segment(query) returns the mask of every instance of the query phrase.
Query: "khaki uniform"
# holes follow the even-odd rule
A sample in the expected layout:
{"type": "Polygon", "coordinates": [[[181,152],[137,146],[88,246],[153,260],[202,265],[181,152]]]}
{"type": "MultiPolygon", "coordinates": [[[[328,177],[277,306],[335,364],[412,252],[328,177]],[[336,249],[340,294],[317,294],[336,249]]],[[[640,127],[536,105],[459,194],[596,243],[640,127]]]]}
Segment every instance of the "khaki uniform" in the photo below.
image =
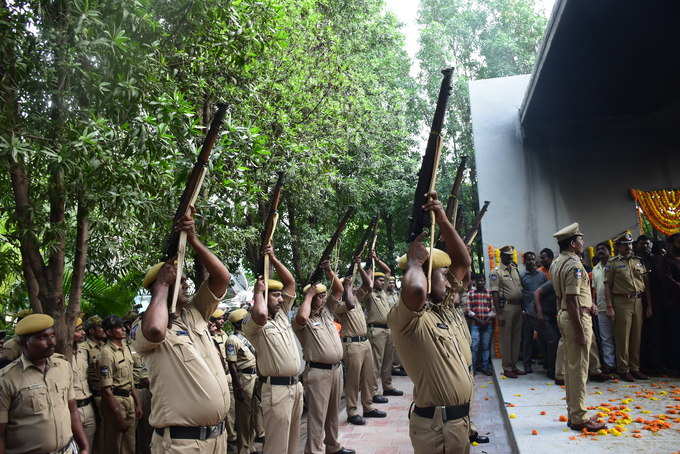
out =
{"type": "Polygon", "coordinates": [[[184,454],[188,453],[213,454],[225,454],[227,447],[227,438],[222,425],[229,411],[230,400],[226,375],[221,360],[208,329],[208,321],[222,295],[218,299],[205,281],[193,297],[191,302],[173,321],[162,342],[151,342],[143,336],[141,319],[136,321],[131,330],[134,348],[142,357],[149,371],[151,398],[151,414],[149,419],[151,426],[155,428],[151,444],[151,453],[184,454]],[[212,432],[212,437],[204,440],[172,438],[170,428],[178,427],[191,429],[217,426],[212,432]]]}
{"type": "MultiPolygon", "coordinates": [[[[235,402],[232,380],[231,376],[226,369],[226,344],[228,336],[221,328],[218,332],[212,335],[214,343],[216,346],[224,363],[229,388],[230,398],[230,402],[235,402]]],[[[227,432],[227,437],[229,445],[236,445],[237,441],[235,405],[230,405],[229,413],[226,421],[225,421],[227,432]]]]}
{"type": "Polygon", "coordinates": [[[94,399],[87,380],[88,369],[87,352],[81,342],[74,350],[71,361],[71,366],[73,370],[73,381],[74,395],[80,416],[82,425],[92,450],[94,446],[94,441],[97,425],[94,407],[94,399]]]}
{"type": "MultiPolygon", "coordinates": [[[[399,302],[400,295],[398,290],[395,289],[393,292],[386,291],[386,293],[390,309],[396,306],[399,302]]],[[[393,345],[392,353],[393,357],[392,363],[393,367],[401,367],[401,365],[398,354],[396,350],[393,345]]]]}
{"type": "MultiPolygon", "coordinates": [[[[0,423],[5,424],[5,450],[6,454],[47,453],[61,449],[72,443],[71,421],[68,401],[74,399],[73,374],[70,364],[56,354],[47,359],[46,371],[44,374],[23,355],[0,371],[0,423]]],[[[77,452],[71,446],[65,453],[77,452]]]]}
{"type": "Polygon", "coordinates": [[[615,256],[608,261],[605,270],[605,285],[611,289],[612,303],[615,312],[614,329],[617,369],[618,373],[639,372],[640,364],[640,351],[641,333],[644,315],[641,298],[645,290],[645,284],[644,277],[647,271],[640,258],[632,255],[627,257],[621,256],[615,256]]]}
{"type": "Polygon", "coordinates": [[[133,374],[134,362],[130,348],[124,343],[121,348],[110,341],[102,347],[98,360],[99,366],[100,385],[102,389],[110,387],[115,399],[123,412],[123,418],[128,427],[123,432],[118,428],[115,415],[103,399],[101,405],[101,443],[100,452],[120,454],[134,454],[135,450],[136,423],[135,414],[135,403],[132,395],[134,388],[134,379],[133,374]]]}
{"type": "MultiPolygon", "coordinates": [[[[465,352],[469,347],[466,337],[462,336],[457,324],[448,319],[453,314],[444,314],[450,310],[447,306],[427,304],[425,308],[418,312],[411,311],[402,301],[390,311],[388,322],[393,334],[394,341],[403,365],[414,384],[414,399],[416,408],[410,415],[410,438],[416,454],[444,453],[448,454],[469,453],[470,447],[469,439],[470,423],[465,406],[469,406],[473,390],[473,379],[470,369],[471,360],[465,352]],[[443,416],[446,406],[455,406],[466,415],[445,422],[443,416]],[[432,418],[418,415],[419,409],[433,411],[432,418]]],[[[451,299],[451,293],[459,290],[460,282],[449,272],[448,278],[453,287],[448,293],[445,303],[451,299]]]]}
{"type": "Polygon", "coordinates": [[[366,292],[360,288],[357,292],[357,297],[362,304],[366,311],[366,319],[368,326],[368,336],[371,344],[374,362],[374,366],[376,377],[373,394],[378,395],[378,382],[382,383],[383,392],[392,389],[392,373],[393,352],[394,348],[389,328],[387,326],[387,316],[391,307],[389,298],[384,290],[366,292]]]}
{"type": "Polygon", "coordinates": [[[263,415],[266,437],[262,454],[296,454],[303,404],[303,389],[297,378],[302,370],[302,361],[299,354],[298,343],[287,315],[295,297],[284,293],[284,301],[277,313],[262,326],[255,323],[249,315],[245,318],[243,324],[244,335],[254,345],[257,352],[257,369],[265,381],[262,385],[261,396],[263,415]],[[270,377],[290,378],[295,383],[288,385],[271,384],[270,377]]]}
{"type": "Polygon", "coordinates": [[[358,414],[358,403],[360,389],[363,412],[369,412],[373,410],[372,399],[376,380],[371,347],[367,339],[367,326],[365,316],[361,306],[356,306],[349,311],[344,301],[333,301],[333,296],[328,294],[328,302],[333,308],[342,328],[340,334],[343,346],[343,358],[346,374],[345,389],[347,418],[358,414]]]}
{"type": "Polygon", "coordinates": [[[134,386],[136,390],[138,401],[142,409],[142,416],[137,422],[136,426],[135,449],[137,454],[150,454],[150,445],[154,429],[150,426],[149,421],[151,406],[151,395],[148,382],[149,378],[148,369],[141,356],[135,350],[131,339],[127,338],[125,342],[130,349],[133,359],[133,370],[134,386]]]}
{"type": "Polygon", "coordinates": [[[254,442],[258,432],[263,434],[262,421],[262,412],[258,400],[254,398],[257,375],[255,349],[251,342],[242,333],[238,331],[228,337],[226,343],[226,357],[227,361],[235,363],[244,396],[244,401],[235,400],[235,408],[238,454],[249,454],[254,451],[254,442]]]}
{"type": "Polygon", "coordinates": [[[4,359],[8,361],[13,361],[21,356],[21,349],[16,336],[15,336],[5,341],[0,352],[0,359],[4,359]]]}
{"type": "MultiPolygon", "coordinates": [[[[588,372],[589,376],[598,375],[602,373],[597,340],[595,335],[593,334],[590,347],[588,360],[589,360],[588,372]]],[[[563,337],[560,337],[557,350],[555,369],[555,380],[564,380],[565,371],[564,373],[565,363],[564,358],[565,354],[563,337]]]]}
{"type": "Polygon", "coordinates": [[[310,315],[307,324],[303,326],[294,323],[293,327],[303,347],[304,357],[308,364],[304,379],[305,394],[308,398],[307,440],[305,450],[305,454],[316,454],[335,453],[343,448],[338,440],[338,416],[343,385],[342,363],[343,353],[343,346],[334,323],[334,318],[328,307],[322,307],[318,313],[310,315]]]}
{"type": "Polygon", "coordinates": [[[522,312],[521,304],[522,288],[520,276],[518,272],[517,267],[513,262],[508,265],[500,264],[497,270],[490,274],[490,290],[498,293],[499,298],[506,297],[506,302],[503,310],[498,312],[498,319],[504,323],[501,329],[501,347],[502,363],[503,369],[509,371],[516,370],[516,364],[519,359],[520,353],[522,320],[521,316],[522,312]]]}
{"type": "Polygon", "coordinates": [[[564,340],[564,349],[566,358],[565,375],[566,393],[569,421],[573,424],[580,424],[587,421],[585,403],[586,384],[588,376],[589,357],[593,333],[592,328],[592,319],[590,313],[592,302],[589,277],[581,261],[576,254],[569,252],[562,252],[553,262],[550,269],[560,310],[558,317],[559,327],[564,340]],[[566,295],[574,295],[579,308],[579,315],[586,343],[582,346],[576,342],[576,335],[567,308],[566,295]]]}

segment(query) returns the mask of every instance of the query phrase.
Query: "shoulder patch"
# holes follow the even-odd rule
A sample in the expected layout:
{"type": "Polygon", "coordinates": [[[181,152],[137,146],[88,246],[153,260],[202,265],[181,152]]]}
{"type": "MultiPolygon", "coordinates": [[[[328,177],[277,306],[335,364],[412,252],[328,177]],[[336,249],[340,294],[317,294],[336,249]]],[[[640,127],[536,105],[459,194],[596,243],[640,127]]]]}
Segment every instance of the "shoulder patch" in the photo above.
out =
{"type": "Polygon", "coordinates": [[[136,334],[140,325],[136,324],[131,328],[130,334],[130,338],[134,340],[136,339],[136,334]]]}
{"type": "Polygon", "coordinates": [[[189,334],[187,330],[177,330],[175,331],[176,335],[184,336],[188,336],[189,334]]]}
{"type": "Polygon", "coordinates": [[[226,347],[226,350],[227,354],[232,355],[236,355],[236,349],[234,345],[230,343],[228,343],[226,347]]]}
{"type": "Polygon", "coordinates": [[[498,277],[497,274],[493,273],[495,274],[491,274],[490,277],[491,280],[497,280],[498,277]]]}
{"type": "Polygon", "coordinates": [[[109,375],[110,371],[109,367],[107,366],[103,366],[101,367],[100,368],[100,375],[103,376],[107,377],[109,375]]]}
{"type": "Polygon", "coordinates": [[[583,273],[581,269],[579,268],[575,268],[574,270],[574,274],[576,279],[582,279],[583,275],[583,273]]]}

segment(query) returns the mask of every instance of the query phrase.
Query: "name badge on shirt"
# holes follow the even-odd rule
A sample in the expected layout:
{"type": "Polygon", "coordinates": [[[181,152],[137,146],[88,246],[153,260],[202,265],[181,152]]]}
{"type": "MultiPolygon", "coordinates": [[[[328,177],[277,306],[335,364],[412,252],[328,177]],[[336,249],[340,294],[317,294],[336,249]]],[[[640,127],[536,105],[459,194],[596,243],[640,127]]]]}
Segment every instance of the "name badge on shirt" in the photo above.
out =
{"type": "Polygon", "coordinates": [[[184,330],[177,330],[175,331],[176,335],[184,336],[188,336],[189,335],[188,331],[184,330]]]}
{"type": "Polygon", "coordinates": [[[446,323],[439,322],[438,324],[437,322],[437,327],[441,329],[448,329],[448,325],[444,324],[446,323]]]}

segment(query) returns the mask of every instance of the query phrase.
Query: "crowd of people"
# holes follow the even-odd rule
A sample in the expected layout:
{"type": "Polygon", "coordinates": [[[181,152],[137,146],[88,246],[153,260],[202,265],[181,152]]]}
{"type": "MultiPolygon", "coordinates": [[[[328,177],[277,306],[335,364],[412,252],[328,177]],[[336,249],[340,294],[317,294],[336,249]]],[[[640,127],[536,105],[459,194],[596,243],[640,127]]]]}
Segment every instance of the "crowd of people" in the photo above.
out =
{"type": "Polygon", "coordinates": [[[56,352],[54,320],[46,314],[21,314],[13,337],[4,342],[0,363],[0,453],[227,453],[251,454],[261,442],[265,453],[297,453],[304,407],[307,413],[305,453],[354,453],[339,442],[338,431],[342,395],[349,424],[362,425],[387,415],[379,406],[404,393],[393,386],[392,375],[408,375],[414,384],[414,405],[409,413],[411,442],[416,453],[468,453],[471,442],[489,442],[471,423],[469,413],[476,372],[492,375],[491,348],[495,323],[499,325],[503,374],[510,379],[533,372],[533,360],[540,357],[549,377],[566,385],[570,428],[596,430],[599,423],[587,418],[583,400],[586,379],[607,380],[615,370],[623,381],[646,380],[645,368],[652,373],[677,371],[679,354],[652,355],[646,364],[640,344],[668,341],[680,307],[680,234],[668,238],[667,255],[653,254],[646,237],[638,238],[636,256],[628,233],[616,238],[616,256],[612,256],[608,243],[598,244],[592,271],[583,264],[584,242],[578,224],[571,224],[555,234],[561,253],[556,258],[550,248],[523,254],[524,271],[520,274],[511,245],[501,249],[501,265],[490,274],[488,289],[484,274],[470,275],[470,254],[433,192],[423,209],[433,212],[447,249],[427,249],[419,237],[397,262],[403,273],[399,290],[393,270],[371,250],[371,260],[376,269],[361,267],[361,257],[355,257],[355,278],[338,276],[326,260],[321,266],[328,285],[316,281],[304,286],[296,307],[297,281],[269,245],[263,250],[279,279],[256,278],[252,303],[227,313],[217,308],[230,283],[230,272],[196,235],[192,214],[178,224],[209,276],[190,297],[186,277],[182,275],[176,311],[170,309],[177,271],[175,263],[158,263],[149,269],[142,284],[152,295],[145,312],[75,320],[70,363],[56,352]]]}

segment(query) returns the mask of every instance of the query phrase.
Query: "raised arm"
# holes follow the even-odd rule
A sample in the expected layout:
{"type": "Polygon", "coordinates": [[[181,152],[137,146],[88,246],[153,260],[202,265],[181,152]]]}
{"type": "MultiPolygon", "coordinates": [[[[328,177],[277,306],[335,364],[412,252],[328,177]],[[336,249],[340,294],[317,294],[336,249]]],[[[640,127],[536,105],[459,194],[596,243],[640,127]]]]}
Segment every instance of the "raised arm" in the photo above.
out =
{"type": "Polygon", "coordinates": [[[321,263],[321,267],[324,271],[327,278],[331,283],[330,290],[329,294],[332,295],[335,300],[339,300],[342,298],[343,290],[343,285],[341,280],[339,279],[330,266],[330,261],[326,260],[321,263]]]}
{"type": "Polygon", "coordinates": [[[251,311],[251,318],[257,325],[262,326],[266,324],[268,317],[268,309],[267,304],[264,298],[264,293],[265,285],[263,276],[259,276],[254,287],[254,294],[253,307],[251,311]]]}
{"type": "Polygon", "coordinates": [[[300,326],[305,326],[308,322],[311,311],[311,303],[317,292],[316,284],[312,283],[304,294],[304,298],[302,303],[299,308],[295,317],[295,323],[300,326]]]}
{"type": "Polygon", "coordinates": [[[391,268],[384,262],[379,258],[375,250],[371,250],[371,254],[374,261],[383,271],[386,275],[388,278],[392,273],[391,268]]]}
{"type": "Polygon", "coordinates": [[[453,272],[460,281],[464,283],[469,279],[469,269],[471,265],[471,259],[467,247],[449,220],[441,203],[437,198],[437,193],[433,191],[428,193],[428,202],[422,207],[426,211],[430,211],[434,212],[436,221],[439,227],[441,236],[445,241],[447,252],[451,258],[453,272]]]}
{"type": "Polygon", "coordinates": [[[427,278],[423,270],[423,265],[426,261],[428,257],[428,253],[427,249],[422,242],[423,232],[410,245],[407,254],[407,267],[402,282],[401,296],[404,303],[410,310],[415,311],[421,310],[427,301],[427,278]]]}
{"type": "Polygon", "coordinates": [[[352,310],[359,304],[352,288],[352,277],[345,277],[342,281],[343,292],[342,297],[345,303],[345,306],[348,311],[352,310]]]}
{"type": "Polygon", "coordinates": [[[362,279],[362,289],[366,291],[366,292],[370,292],[373,287],[372,270],[370,275],[366,270],[361,267],[361,258],[357,256],[355,259],[356,264],[362,279]]]}
{"type": "Polygon", "coordinates": [[[280,278],[283,285],[282,293],[293,296],[296,294],[296,282],[293,275],[276,256],[272,246],[269,245],[264,248],[264,253],[269,255],[270,261],[280,278]]]}
{"type": "Polygon", "coordinates": [[[168,309],[168,297],[170,293],[170,287],[174,284],[176,275],[176,267],[174,264],[166,263],[159,272],[151,288],[152,297],[149,305],[142,317],[141,326],[143,336],[151,342],[158,343],[162,342],[165,337],[169,318],[168,309]]]}

